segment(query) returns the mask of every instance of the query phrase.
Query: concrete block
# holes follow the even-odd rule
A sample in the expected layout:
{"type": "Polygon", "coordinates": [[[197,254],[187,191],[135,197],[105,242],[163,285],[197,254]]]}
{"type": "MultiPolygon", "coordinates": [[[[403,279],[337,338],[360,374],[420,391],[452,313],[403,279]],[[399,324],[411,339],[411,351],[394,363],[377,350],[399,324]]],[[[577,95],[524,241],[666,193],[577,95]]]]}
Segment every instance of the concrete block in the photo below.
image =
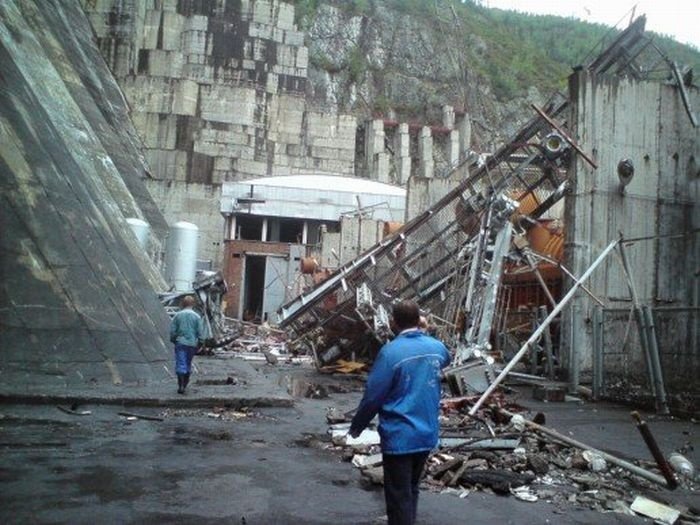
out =
{"type": "Polygon", "coordinates": [[[396,182],[401,185],[406,184],[411,174],[411,158],[407,156],[401,157],[395,157],[395,164],[396,182]]]}
{"type": "Polygon", "coordinates": [[[278,85],[279,77],[273,73],[268,73],[266,81],[266,92],[275,94],[278,90],[278,85]]]}
{"type": "Polygon", "coordinates": [[[197,64],[187,63],[183,65],[181,77],[187,79],[191,80],[200,84],[210,84],[214,82],[213,76],[213,68],[214,67],[202,64],[197,64]]]}
{"type": "Polygon", "coordinates": [[[297,49],[296,62],[296,67],[305,69],[308,68],[308,48],[304,47],[300,47],[297,49]]]}
{"type": "Polygon", "coordinates": [[[130,104],[134,112],[159,113],[170,113],[173,99],[172,81],[162,77],[155,77],[137,76],[123,78],[121,84],[122,89],[130,104]]]}
{"type": "Polygon", "coordinates": [[[298,48],[296,48],[282,44],[276,45],[276,58],[277,64],[282,66],[289,67],[295,67],[296,63],[296,52],[298,48]]]}
{"type": "Polygon", "coordinates": [[[448,161],[452,166],[458,162],[460,153],[459,146],[460,148],[460,135],[458,130],[452,130],[449,135],[447,157],[448,161]]]}
{"type": "Polygon", "coordinates": [[[273,40],[273,27],[269,25],[265,25],[254,22],[249,23],[249,29],[248,33],[250,37],[263,39],[268,40],[273,40]]]}
{"type": "Polygon", "coordinates": [[[267,44],[265,40],[259,39],[256,38],[253,42],[253,52],[252,56],[253,60],[262,62],[266,61],[267,44]]]}
{"type": "Polygon", "coordinates": [[[385,183],[389,183],[389,157],[388,153],[377,153],[375,157],[373,173],[375,180],[385,183]]]}
{"type": "Polygon", "coordinates": [[[297,144],[287,144],[286,147],[286,151],[287,155],[295,157],[297,157],[301,156],[302,150],[301,146],[297,144]]]}
{"type": "Polygon", "coordinates": [[[469,113],[465,113],[457,123],[459,132],[460,142],[459,148],[461,153],[464,154],[471,150],[471,121],[469,113]]]}
{"type": "Polygon", "coordinates": [[[312,157],[328,159],[333,159],[337,158],[337,151],[335,148],[321,147],[315,147],[311,146],[311,153],[310,151],[312,157]]]}
{"type": "Polygon", "coordinates": [[[161,0],[161,4],[163,11],[170,12],[177,12],[178,0],[161,0]]]}
{"type": "Polygon", "coordinates": [[[145,149],[144,154],[149,165],[154,178],[164,180],[168,180],[185,181],[187,176],[187,153],[182,151],[176,150],[145,149]]]}
{"type": "Polygon", "coordinates": [[[158,36],[161,22],[161,10],[147,10],[144,17],[143,38],[141,46],[144,49],[157,49],[158,36]]]}
{"type": "Polygon", "coordinates": [[[214,170],[212,173],[212,184],[216,185],[218,184],[222,184],[226,179],[226,178],[228,171],[214,170]]]}
{"type": "Polygon", "coordinates": [[[171,150],[175,149],[177,128],[177,117],[173,115],[146,113],[140,113],[136,119],[134,119],[134,123],[143,141],[146,148],[163,149],[171,150]]]}
{"type": "Polygon", "coordinates": [[[233,162],[231,157],[216,157],[214,160],[214,170],[225,171],[229,171],[233,166],[233,162]]]}
{"type": "Polygon", "coordinates": [[[284,35],[285,31],[284,30],[279,28],[280,27],[273,27],[272,30],[272,36],[271,38],[274,42],[279,43],[285,43],[284,40],[284,35]]]}
{"type": "Polygon", "coordinates": [[[290,30],[294,29],[294,5],[287,3],[279,2],[278,6],[277,15],[276,26],[284,30],[290,30]]]}
{"type": "Polygon", "coordinates": [[[219,122],[253,125],[255,121],[255,113],[256,105],[255,90],[251,88],[236,86],[215,85],[201,87],[201,101],[200,105],[201,115],[204,120],[219,122]]]}
{"type": "Polygon", "coordinates": [[[286,44],[292,46],[304,46],[304,33],[298,31],[290,30],[284,32],[283,41],[286,44]]]}
{"type": "Polygon", "coordinates": [[[240,159],[235,159],[233,162],[233,169],[239,175],[243,174],[253,176],[263,176],[267,175],[267,162],[252,161],[240,159]]]}
{"type": "Polygon", "coordinates": [[[204,15],[193,15],[186,18],[183,27],[183,31],[208,31],[208,17],[204,15]]]}
{"type": "Polygon", "coordinates": [[[197,111],[197,107],[199,92],[199,86],[196,82],[185,79],[177,82],[175,87],[172,113],[179,115],[187,115],[194,116],[197,111]]]}
{"type": "Polygon", "coordinates": [[[181,42],[181,35],[185,21],[185,17],[175,12],[167,11],[163,12],[162,25],[162,49],[167,50],[179,50],[181,42]]]}
{"type": "Polygon", "coordinates": [[[186,64],[206,65],[208,61],[207,56],[202,54],[186,54],[186,64]]]}
{"type": "Polygon", "coordinates": [[[165,77],[180,78],[182,75],[184,63],[184,56],[178,51],[167,51],[154,49],[154,50],[145,51],[148,55],[148,75],[152,77],[163,76],[165,77]]]}
{"type": "Polygon", "coordinates": [[[190,30],[182,33],[181,42],[181,49],[183,53],[190,55],[198,55],[203,56],[207,55],[207,31],[190,30]]]}
{"type": "Polygon", "coordinates": [[[455,116],[454,107],[447,105],[442,106],[442,123],[444,128],[453,129],[455,124],[455,116]]]}
{"type": "Polygon", "coordinates": [[[272,2],[265,0],[256,0],[252,5],[252,21],[256,23],[262,24],[273,25],[273,9],[272,2]]]}

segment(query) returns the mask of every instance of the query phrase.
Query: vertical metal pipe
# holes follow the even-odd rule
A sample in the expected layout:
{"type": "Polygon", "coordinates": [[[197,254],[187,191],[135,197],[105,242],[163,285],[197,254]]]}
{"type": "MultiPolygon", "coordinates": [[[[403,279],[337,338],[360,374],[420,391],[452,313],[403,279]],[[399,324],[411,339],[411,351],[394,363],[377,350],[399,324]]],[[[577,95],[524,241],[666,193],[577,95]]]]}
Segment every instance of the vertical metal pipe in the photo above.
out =
{"type": "MultiPolygon", "coordinates": [[[[546,367],[546,375],[550,380],[554,380],[554,359],[552,342],[550,329],[546,328],[543,333],[543,338],[545,354],[547,362],[546,367]]],[[[540,306],[539,311],[539,322],[542,324],[547,317],[547,306],[540,306]]]]}
{"type": "Polygon", "coordinates": [[[663,375],[659,352],[658,343],[652,312],[650,306],[646,305],[642,307],[646,323],[646,330],[648,338],[648,343],[650,350],[650,355],[652,362],[652,369],[654,377],[655,388],[657,395],[657,411],[662,414],[669,414],[666,395],[663,375]]]}
{"type": "MultiPolygon", "coordinates": [[[[537,361],[539,346],[536,341],[531,344],[530,363],[530,373],[533,375],[537,375],[538,371],[537,361]]],[[[532,309],[532,320],[531,325],[533,333],[537,329],[540,322],[538,315],[538,310],[536,307],[532,309]]]]}
{"type": "Polygon", "coordinates": [[[619,251],[626,279],[633,303],[633,310],[638,329],[640,344],[642,348],[646,364],[649,377],[650,388],[655,399],[658,400],[658,394],[656,390],[656,384],[653,360],[649,346],[646,332],[644,315],[641,306],[624,247],[622,236],[619,245],[619,251]]]}
{"type": "Polygon", "coordinates": [[[598,305],[593,312],[593,369],[592,396],[594,400],[600,399],[603,388],[603,330],[603,309],[598,305]]]}
{"type": "Polygon", "coordinates": [[[531,343],[537,340],[543,332],[569,302],[573,297],[580,286],[593,272],[615,247],[619,241],[615,240],[610,243],[580,278],[578,282],[576,282],[539,327],[522,346],[516,354],[504,368],[498,376],[470,410],[468,415],[474,415],[493,392],[528,350],[531,343]]]}

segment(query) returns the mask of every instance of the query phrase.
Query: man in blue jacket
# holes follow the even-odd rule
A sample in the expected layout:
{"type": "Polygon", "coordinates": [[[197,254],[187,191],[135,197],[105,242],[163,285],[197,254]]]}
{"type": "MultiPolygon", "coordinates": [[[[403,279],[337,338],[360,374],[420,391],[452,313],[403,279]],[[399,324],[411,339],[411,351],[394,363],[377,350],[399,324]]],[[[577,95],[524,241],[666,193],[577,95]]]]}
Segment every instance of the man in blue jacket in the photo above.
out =
{"type": "Polygon", "coordinates": [[[175,365],[178,382],[178,394],[184,394],[190,378],[192,361],[197,349],[204,340],[202,318],[192,309],[197,302],[193,296],[188,295],[183,298],[181,310],[175,314],[170,325],[170,340],[175,346],[175,365]]]}
{"type": "Polygon", "coordinates": [[[395,339],[383,346],[368,377],[365,393],[350,427],[349,434],[356,438],[378,412],[379,416],[379,431],[383,456],[384,490],[389,525],[410,525],[415,522],[420,478],[430,451],[437,446],[439,433],[439,404],[441,393],[441,369],[449,364],[450,356],[444,344],[421,330],[418,304],[412,301],[402,301],[393,307],[393,318],[395,329],[398,333],[395,339]]]}

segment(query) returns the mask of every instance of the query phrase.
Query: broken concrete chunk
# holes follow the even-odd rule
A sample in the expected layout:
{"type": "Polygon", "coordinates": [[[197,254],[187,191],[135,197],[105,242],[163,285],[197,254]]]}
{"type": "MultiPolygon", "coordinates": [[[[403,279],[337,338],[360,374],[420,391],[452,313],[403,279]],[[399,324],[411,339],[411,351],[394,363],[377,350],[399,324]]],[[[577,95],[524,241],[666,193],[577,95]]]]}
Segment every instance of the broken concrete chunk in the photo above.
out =
{"type": "Polygon", "coordinates": [[[601,472],[607,470],[607,463],[603,457],[593,452],[587,450],[582,453],[583,458],[588,462],[588,467],[591,471],[596,472],[601,472]]]}
{"type": "Polygon", "coordinates": [[[360,448],[375,445],[379,445],[380,441],[380,436],[376,430],[365,429],[357,438],[351,437],[346,431],[340,430],[332,430],[332,440],[335,445],[344,445],[356,448],[360,448]]]}
{"type": "Polygon", "coordinates": [[[630,507],[632,511],[651,518],[660,523],[671,525],[676,522],[681,512],[669,506],[657,502],[642,496],[637,496],[630,507]]]}
{"type": "Polygon", "coordinates": [[[547,460],[541,455],[538,454],[528,455],[527,461],[527,465],[536,475],[540,476],[546,474],[549,470],[549,464],[547,460]]]}
{"type": "Polygon", "coordinates": [[[334,407],[329,407],[326,412],[326,419],[329,424],[346,423],[348,419],[345,414],[338,409],[334,407]]]}
{"type": "Polygon", "coordinates": [[[362,469],[370,467],[374,467],[378,466],[382,464],[382,454],[365,455],[361,454],[355,454],[352,459],[352,464],[357,467],[362,469]]]}
{"type": "Polygon", "coordinates": [[[508,494],[512,488],[531,483],[534,479],[533,475],[515,473],[510,471],[498,470],[467,470],[462,473],[460,481],[464,482],[470,485],[482,485],[490,487],[493,491],[499,494],[508,494]]]}
{"type": "Polygon", "coordinates": [[[510,490],[510,493],[518,499],[522,501],[531,502],[535,502],[539,499],[537,495],[531,492],[529,488],[524,486],[523,486],[510,490]]]}
{"type": "Polygon", "coordinates": [[[362,474],[374,484],[377,485],[383,485],[383,467],[373,467],[362,470],[362,474]]]}

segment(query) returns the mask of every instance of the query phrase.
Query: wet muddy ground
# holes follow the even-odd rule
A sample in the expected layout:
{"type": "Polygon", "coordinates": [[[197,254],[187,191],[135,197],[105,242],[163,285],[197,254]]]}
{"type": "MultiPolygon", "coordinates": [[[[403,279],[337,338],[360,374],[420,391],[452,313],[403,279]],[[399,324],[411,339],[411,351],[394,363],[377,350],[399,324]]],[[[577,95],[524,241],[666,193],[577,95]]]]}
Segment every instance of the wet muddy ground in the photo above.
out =
{"type": "MultiPolygon", "coordinates": [[[[324,379],[306,388],[293,370],[291,375],[278,369],[269,371],[270,379],[300,395],[294,408],[148,408],[130,407],[128,412],[162,419],[162,421],[127,418],[117,413],[124,410],[117,406],[96,405],[76,407],[77,411],[90,410],[90,415],[79,416],[61,412],[53,406],[0,405],[0,520],[4,523],[122,523],[371,524],[384,515],[382,488],[368,488],[355,468],[326,446],[326,409],[332,406],[344,410],[354,408],[361,394],[361,385],[351,380],[324,379]]],[[[643,519],[614,513],[602,514],[572,506],[565,509],[545,502],[529,503],[487,493],[472,492],[466,499],[423,491],[419,508],[419,524],[470,523],[534,524],[543,523],[644,523],[643,519]]],[[[596,428],[579,417],[581,440],[595,438],[596,428]]],[[[600,414],[600,425],[617,425],[617,419],[600,414]]],[[[570,416],[553,410],[553,420],[562,423],[570,416]]],[[[634,433],[634,427],[621,426],[619,432],[634,433]]]]}

